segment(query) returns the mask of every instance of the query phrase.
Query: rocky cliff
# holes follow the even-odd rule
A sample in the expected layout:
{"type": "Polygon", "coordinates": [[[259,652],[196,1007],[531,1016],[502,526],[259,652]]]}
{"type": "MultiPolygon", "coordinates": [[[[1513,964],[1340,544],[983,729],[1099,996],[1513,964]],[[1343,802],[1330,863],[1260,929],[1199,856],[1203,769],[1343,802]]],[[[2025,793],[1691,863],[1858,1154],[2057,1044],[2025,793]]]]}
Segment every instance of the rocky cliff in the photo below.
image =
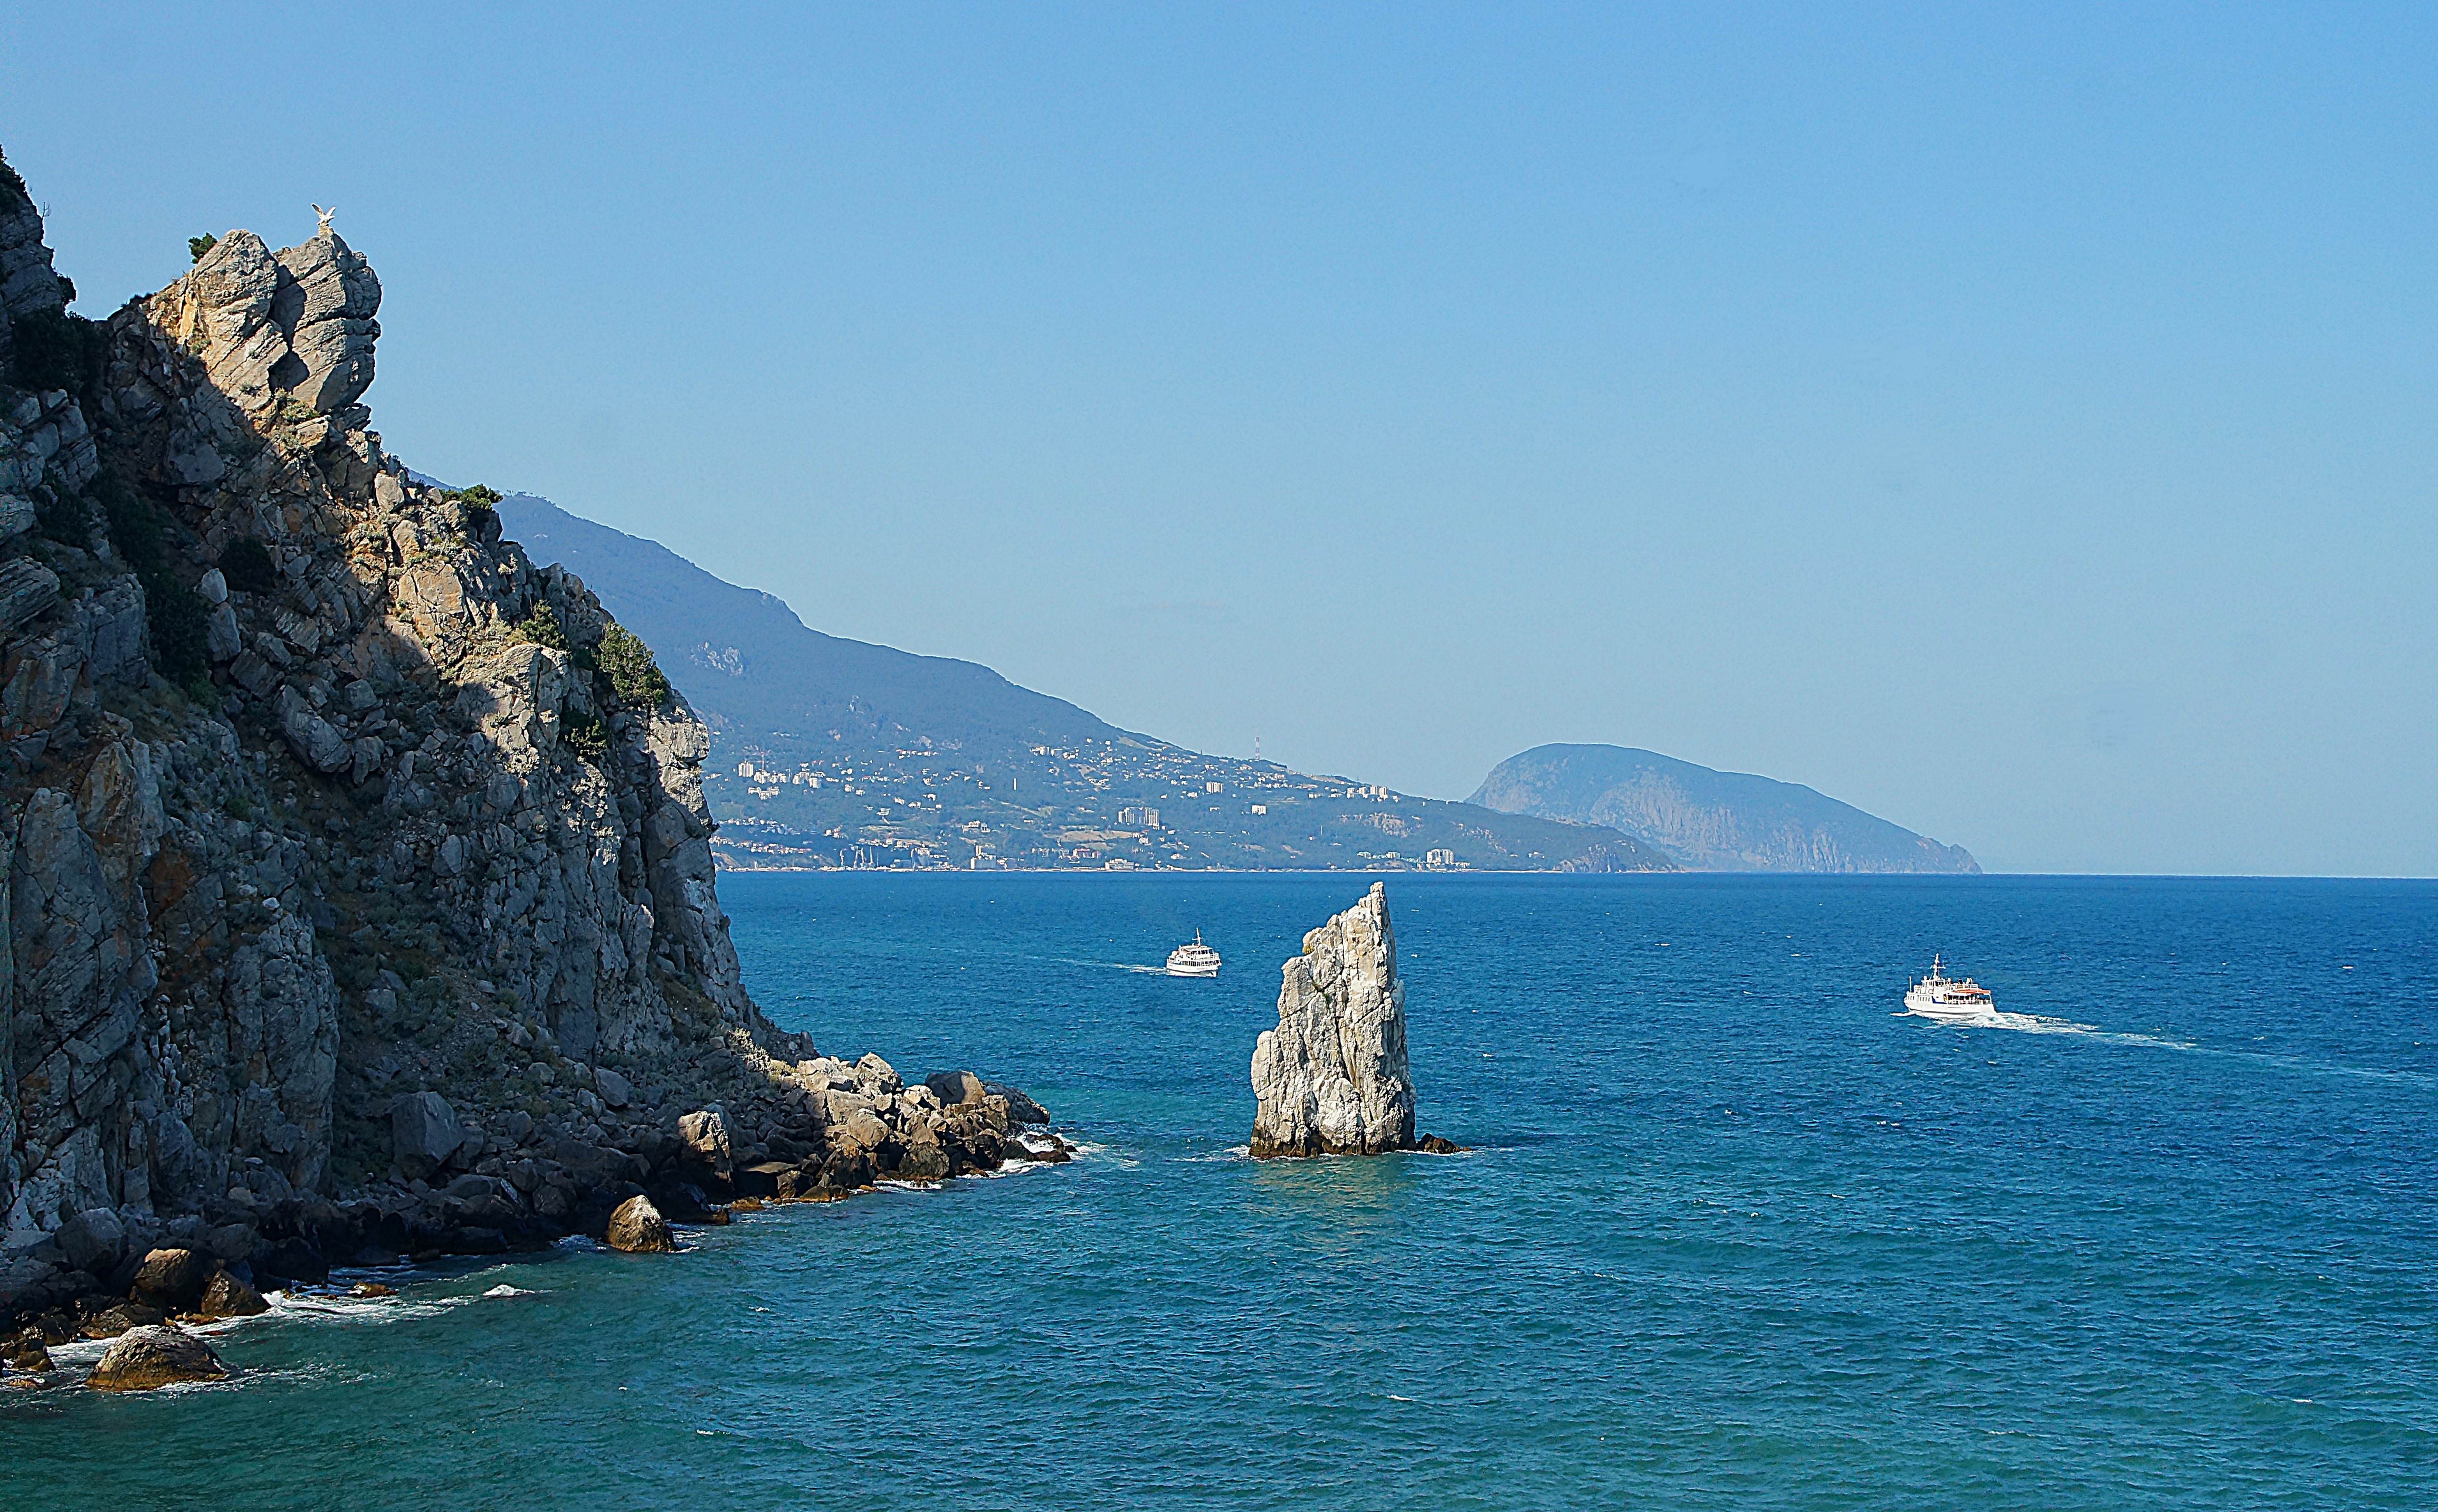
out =
{"type": "Polygon", "coordinates": [[[1415,1097],[1407,1067],[1404,987],[1397,977],[1395,943],[1383,884],[1375,882],[1364,899],[1305,936],[1301,954],[1283,964],[1278,1027],[1260,1035],[1250,1066],[1258,1107],[1248,1150],[1256,1157],[1333,1153],[1373,1153],[1415,1148],[1415,1097]]]}
{"type": "Polygon", "coordinates": [[[23,183],[0,164],[0,1322],[126,1285],[149,1246],[177,1242],[251,1275],[295,1277],[361,1254],[512,1247],[601,1222],[620,1199],[651,1188],[678,1217],[733,1190],[832,1194],[891,1173],[930,1177],[999,1165],[1012,1129],[1010,1096],[970,1079],[910,1089],[875,1056],[850,1066],[770,1028],[746,994],[716,893],[700,779],[705,730],[580,581],[503,541],[490,493],[421,486],[368,427],[380,282],[331,228],[283,251],[234,230],[165,290],[96,323],[72,316],[23,183]]]}

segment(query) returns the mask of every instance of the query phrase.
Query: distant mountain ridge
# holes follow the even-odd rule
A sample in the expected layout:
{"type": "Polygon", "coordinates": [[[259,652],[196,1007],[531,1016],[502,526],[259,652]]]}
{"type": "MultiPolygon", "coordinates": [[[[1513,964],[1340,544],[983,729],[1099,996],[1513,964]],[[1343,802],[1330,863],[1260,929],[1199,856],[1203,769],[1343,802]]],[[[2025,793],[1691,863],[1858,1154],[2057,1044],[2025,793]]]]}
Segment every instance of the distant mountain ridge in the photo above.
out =
{"type": "Polygon", "coordinates": [[[574,574],[652,647],[662,670],[710,729],[713,747],[702,787],[721,828],[711,843],[724,867],[784,869],[846,866],[1072,869],[1674,870],[1666,855],[1620,833],[1400,794],[1348,779],[1295,773],[1277,764],[1210,755],[1119,729],[1069,702],[1018,686],[985,666],[834,637],[810,628],[779,598],[725,582],[661,545],[585,519],[533,495],[511,495],[498,505],[503,528],[537,562],[556,562],[574,574]]]}
{"type": "Polygon", "coordinates": [[[950,725],[992,756],[1035,745],[1119,739],[1126,734],[1069,702],[1017,686],[987,667],[827,635],[807,627],[785,602],[768,593],[728,583],[662,545],[578,517],[536,495],[515,494],[499,505],[504,533],[523,545],[534,561],[566,563],[603,599],[624,605],[668,672],[716,732],[816,734],[840,729],[877,738],[894,732],[915,736],[950,725]]]}
{"type": "Polygon", "coordinates": [[[1754,775],[1722,772],[1646,750],[1611,746],[1552,744],[1535,747],[1502,762],[1490,773],[1469,801],[1499,811],[1614,828],[1652,846],[1688,869],[1826,872],[1980,872],[1980,866],[1968,852],[1923,836],[1805,786],[1754,775]]]}

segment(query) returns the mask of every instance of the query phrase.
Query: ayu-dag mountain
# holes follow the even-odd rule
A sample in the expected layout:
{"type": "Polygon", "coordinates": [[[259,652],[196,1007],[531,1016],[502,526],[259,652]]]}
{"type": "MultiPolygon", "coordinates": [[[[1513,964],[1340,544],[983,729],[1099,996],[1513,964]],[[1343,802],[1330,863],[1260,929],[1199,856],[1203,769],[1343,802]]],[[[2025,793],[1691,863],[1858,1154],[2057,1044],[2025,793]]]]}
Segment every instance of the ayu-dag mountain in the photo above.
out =
{"type": "Polygon", "coordinates": [[[1604,826],[1420,798],[1351,778],[1300,774],[1275,763],[1208,754],[1119,729],[1069,702],[1026,689],[974,662],[914,654],[813,631],[777,597],[725,582],[661,545],[585,519],[536,496],[511,495],[500,504],[504,531],[535,559],[572,571],[645,641],[713,734],[704,789],[721,826],[713,842],[723,865],[737,870],[845,866],[988,869],[1672,870],[1678,865],[1649,845],[1604,826]]]}
{"type": "Polygon", "coordinates": [[[1979,872],[1980,866],[1964,848],[1946,845],[1799,784],[1749,774],[1723,772],[1645,750],[1600,745],[1552,744],[1533,747],[1497,765],[1469,800],[1493,810],[1618,830],[1688,870],[1817,872],[1979,872]]]}

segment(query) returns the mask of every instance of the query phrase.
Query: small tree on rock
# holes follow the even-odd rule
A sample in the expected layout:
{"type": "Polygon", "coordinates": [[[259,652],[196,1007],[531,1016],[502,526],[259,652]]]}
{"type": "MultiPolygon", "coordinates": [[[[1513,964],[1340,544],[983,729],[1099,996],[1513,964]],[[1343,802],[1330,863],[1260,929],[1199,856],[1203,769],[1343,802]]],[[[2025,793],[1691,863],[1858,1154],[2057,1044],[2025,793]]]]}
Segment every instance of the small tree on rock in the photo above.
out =
{"type": "Polygon", "coordinates": [[[597,667],[607,677],[621,701],[633,708],[655,708],[667,700],[671,689],[645,642],[613,621],[607,624],[593,654],[597,667]]]}

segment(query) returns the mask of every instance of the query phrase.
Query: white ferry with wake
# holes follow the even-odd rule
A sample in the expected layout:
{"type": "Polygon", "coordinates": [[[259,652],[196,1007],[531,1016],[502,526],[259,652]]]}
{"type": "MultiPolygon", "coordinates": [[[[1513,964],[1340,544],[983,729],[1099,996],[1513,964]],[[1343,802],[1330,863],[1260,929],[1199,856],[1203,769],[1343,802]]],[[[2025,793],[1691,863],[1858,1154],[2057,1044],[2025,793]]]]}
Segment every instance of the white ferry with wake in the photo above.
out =
{"type": "Polygon", "coordinates": [[[1904,996],[1906,1013],[1942,1021],[1969,1021],[1988,1018],[1995,1012],[1993,993],[1970,978],[1954,979],[1943,976],[1943,958],[1934,955],[1932,970],[1925,977],[1909,984],[1904,996]]]}
{"type": "Polygon", "coordinates": [[[1221,958],[1217,951],[1204,943],[1198,929],[1194,941],[1175,948],[1166,960],[1166,974],[1173,976],[1215,977],[1220,970],[1221,958]]]}

